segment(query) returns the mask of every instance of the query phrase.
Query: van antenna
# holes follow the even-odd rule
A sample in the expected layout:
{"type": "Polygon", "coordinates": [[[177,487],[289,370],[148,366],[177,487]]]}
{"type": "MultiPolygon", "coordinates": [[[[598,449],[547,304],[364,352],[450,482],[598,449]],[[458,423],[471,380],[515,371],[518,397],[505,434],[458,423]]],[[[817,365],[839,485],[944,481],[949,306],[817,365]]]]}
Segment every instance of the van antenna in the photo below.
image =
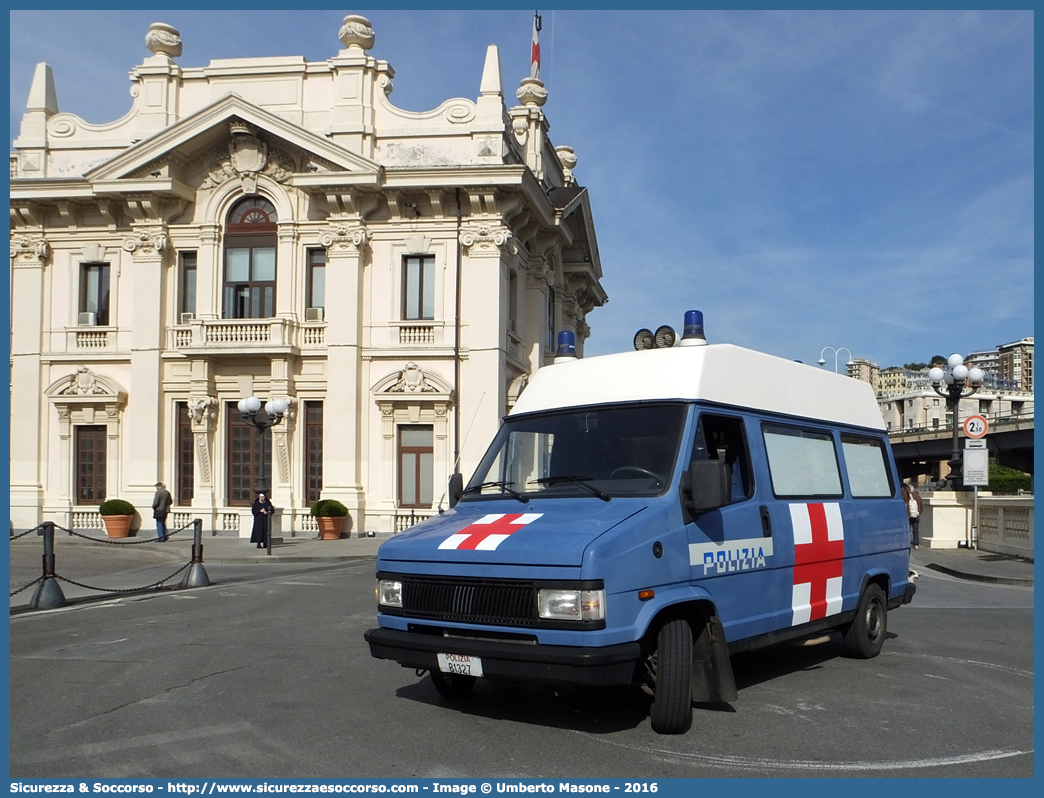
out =
{"type": "MultiPolygon", "coordinates": [[[[477,416],[486,392],[484,391],[481,396],[476,408],[472,421],[468,428],[461,445],[461,451],[467,441],[474,424],[477,419],[477,416]]],[[[437,507],[439,514],[443,513],[442,505],[448,493],[445,490],[437,507]]],[[[452,467],[451,474],[455,473],[462,453],[459,451],[452,467]]]]}

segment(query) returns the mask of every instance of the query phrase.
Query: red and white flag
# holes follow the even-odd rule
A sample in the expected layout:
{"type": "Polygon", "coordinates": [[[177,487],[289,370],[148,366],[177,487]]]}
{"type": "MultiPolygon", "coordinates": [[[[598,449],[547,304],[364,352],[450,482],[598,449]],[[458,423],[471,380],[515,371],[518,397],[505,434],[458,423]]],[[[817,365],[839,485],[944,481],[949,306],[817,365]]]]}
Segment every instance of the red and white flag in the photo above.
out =
{"type": "Polygon", "coordinates": [[[526,514],[489,514],[477,520],[457,533],[450,536],[439,545],[438,549],[493,551],[512,534],[525,526],[542,517],[542,513],[530,513],[526,514]]]}
{"type": "Polygon", "coordinates": [[[541,29],[541,17],[535,13],[534,17],[532,37],[531,62],[531,78],[539,78],[540,60],[540,49],[538,33],[541,29]]]}

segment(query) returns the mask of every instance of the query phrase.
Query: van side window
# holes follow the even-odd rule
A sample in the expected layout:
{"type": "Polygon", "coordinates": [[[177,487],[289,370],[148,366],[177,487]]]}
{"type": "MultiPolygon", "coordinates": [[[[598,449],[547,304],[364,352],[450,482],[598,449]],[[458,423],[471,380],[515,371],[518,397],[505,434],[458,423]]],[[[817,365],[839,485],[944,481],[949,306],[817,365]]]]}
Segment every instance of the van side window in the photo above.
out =
{"type": "Polygon", "coordinates": [[[877,498],[894,496],[894,487],[886,463],[886,457],[882,441],[843,433],[841,439],[843,454],[851,491],[853,498],[877,498]]]}
{"type": "Polygon", "coordinates": [[[762,426],[774,496],[781,498],[837,498],[843,496],[838,462],[832,436],[828,433],[775,424],[763,424],[762,426]]]}
{"type": "Polygon", "coordinates": [[[752,469],[742,419],[703,413],[700,417],[690,461],[713,459],[723,461],[731,467],[731,503],[743,501],[750,497],[753,493],[752,469]]]}

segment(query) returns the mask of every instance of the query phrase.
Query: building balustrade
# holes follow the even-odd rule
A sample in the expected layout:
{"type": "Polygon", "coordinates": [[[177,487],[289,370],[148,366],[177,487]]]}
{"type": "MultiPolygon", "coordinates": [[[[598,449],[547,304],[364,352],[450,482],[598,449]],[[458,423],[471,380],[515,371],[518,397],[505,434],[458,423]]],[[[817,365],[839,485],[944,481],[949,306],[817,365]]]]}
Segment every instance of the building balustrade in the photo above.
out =
{"type": "Polygon", "coordinates": [[[325,322],[299,322],[285,317],[274,317],[261,319],[191,319],[188,324],[170,328],[170,347],[177,350],[207,349],[243,351],[318,348],[325,346],[325,322]]]}
{"type": "Polygon", "coordinates": [[[432,345],[436,343],[436,333],[434,324],[421,324],[400,322],[398,340],[400,344],[407,345],[432,345]]]}
{"type": "Polygon", "coordinates": [[[413,509],[407,510],[401,509],[396,511],[395,516],[395,535],[407,530],[414,525],[437,515],[437,510],[421,509],[413,509]]]}

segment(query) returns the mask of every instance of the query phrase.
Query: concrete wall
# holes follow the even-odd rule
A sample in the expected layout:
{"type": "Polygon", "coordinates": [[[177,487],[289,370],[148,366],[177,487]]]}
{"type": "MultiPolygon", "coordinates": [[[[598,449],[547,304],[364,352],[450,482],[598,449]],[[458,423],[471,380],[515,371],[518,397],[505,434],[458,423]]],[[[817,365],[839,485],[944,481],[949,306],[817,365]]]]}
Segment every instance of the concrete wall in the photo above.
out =
{"type": "Polygon", "coordinates": [[[1033,496],[993,496],[990,492],[980,491],[978,503],[979,516],[977,530],[973,530],[974,501],[972,492],[937,491],[923,494],[924,508],[920,525],[921,544],[928,548],[956,548],[961,544],[974,544],[981,550],[1022,557],[1030,560],[1034,559],[1033,496]]]}

